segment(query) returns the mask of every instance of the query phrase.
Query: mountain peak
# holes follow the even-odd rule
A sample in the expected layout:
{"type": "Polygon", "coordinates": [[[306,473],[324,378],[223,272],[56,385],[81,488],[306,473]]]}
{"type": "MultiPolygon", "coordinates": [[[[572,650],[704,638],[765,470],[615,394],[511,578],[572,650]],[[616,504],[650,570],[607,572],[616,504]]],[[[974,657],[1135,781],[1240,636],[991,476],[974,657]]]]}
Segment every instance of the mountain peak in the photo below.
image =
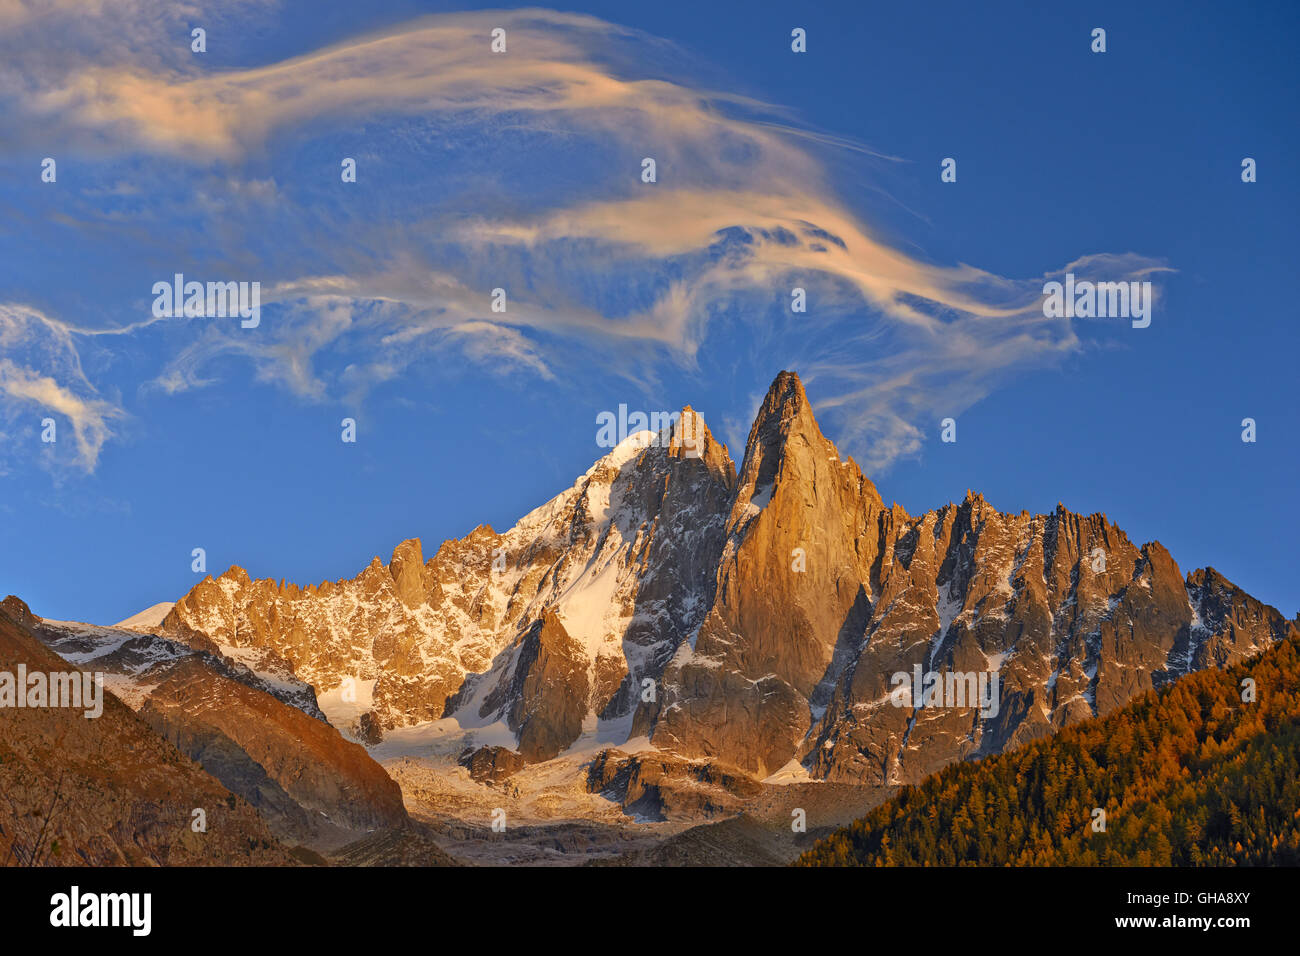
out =
{"type": "Polygon", "coordinates": [[[775,417],[779,420],[787,420],[808,407],[806,392],[797,373],[783,370],[776,377],[770,386],[755,422],[755,427],[775,417]]]}
{"type": "MultiPolygon", "coordinates": [[[[746,501],[772,487],[782,474],[801,475],[809,480],[825,461],[833,461],[836,470],[848,468],[845,474],[854,482],[869,485],[851,459],[841,463],[839,451],[821,432],[799,376],[793,371],[782,371],[774,378],[749,433],[740,472],[741,498],[746,501]]],[[[870,497],[879,498],[871,484],[870,497]]]]}
{"type": "Polygon", "coordinates": [[[6,611],[21,624],[27,624],[33,621],[36,617],[31,611],[28,605],[21,599],[14,595],[9,595],[0,602],[0,611],[6,611]]]}
{"type": "Polygon", "coordinates": [[[782,370],[773,381],[751,427],[746,446],[742,472],[742,479],[748,470],[754,471],[749,476],[751,481],[761,486],[770,484],[772,473],[790,436],[797,432],[803,432],[806,438],[812,439],[814,432],[817,440],[825,441],[811,413],[803,386],[796,373],[782,370]]]}
{"type": "Polygon", "coordinates": [[[420,538],[412,538],[399,543],[395,548],[390,561],[389,568],[398,597],[407,607],[416,607],[424,602],[424,584],[423,577],[424,563],[420,538]]]}
{"type": "Polygon", "coordinates": [[[407,538],[395,546],[389,565],[406,561],[412,561],[417,564],[423,563],[421,538],[407,538]]]}
{"type": "Polygon", "coordinates": [[[247,585],[251,579],[246,569],[233,563],[217,580],[230,580],[240,585],[247,585]]]}
{"type": "Polygon", "coordinates": [[[707,465],[725,469],[731,474],[733,467],[725,445],[720,445],[711,433],[703,416],[687,404],[672,425],[668,447],[669,455],[675,457],[687,457],[703,459],[707,465]]]}

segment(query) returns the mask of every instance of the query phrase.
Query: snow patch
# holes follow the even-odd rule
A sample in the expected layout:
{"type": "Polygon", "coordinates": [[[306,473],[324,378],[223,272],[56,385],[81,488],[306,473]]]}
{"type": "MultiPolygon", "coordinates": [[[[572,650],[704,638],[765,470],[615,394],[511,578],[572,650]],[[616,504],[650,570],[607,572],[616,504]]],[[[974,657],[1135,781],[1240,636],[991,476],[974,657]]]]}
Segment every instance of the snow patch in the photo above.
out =
{"type": "Polygon", "coordinates": [[[373,705],[373,690],[376,680],[357,680],[352,682],[350,695],[356,699],[350,701],[343,699],[346,685],[342,684],[317,697],[318,705],[330,724],[342,733],[348,734],[352,725],[365,713],[371,710],[373,705]]]}
{"type": "Polygon", "coordinates": [[[791,759],[786,765],[761,781],[766,784],[781,786],[806,783],[821,783],[825,781],[814,779],[797,759],[791,759]]]}
{"type": "Polygon", "coordinates": [[[113,625],[115,627],[129,630],[146,631],[159,627],[175,605],[175,602],[162,602],[152,606],[113,625]]]}

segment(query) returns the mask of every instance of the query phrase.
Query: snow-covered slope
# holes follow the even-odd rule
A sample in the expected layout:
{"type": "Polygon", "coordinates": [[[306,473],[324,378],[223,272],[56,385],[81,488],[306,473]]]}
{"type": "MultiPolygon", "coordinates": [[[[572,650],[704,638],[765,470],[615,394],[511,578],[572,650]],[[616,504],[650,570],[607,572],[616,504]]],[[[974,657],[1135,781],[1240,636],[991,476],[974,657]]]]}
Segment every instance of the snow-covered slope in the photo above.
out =
{"type": "Polygon", "coordinates": [[[160,602],[112,626],[118,628],[146,632],[157,630],[173,607],[175,602],[160,602]]]}
{"type": "Polygon", "coordinates": [[[171,676],[181,662],[196,663],[217,675],[265,693],[320,720],[325,719],[310,685],[296,678],[289,662],[264,657],[254,666],[236,656],[227,656],[200,640],[192,643],[120,626],[103,627],[77,622],[40,619],[39,635],[47,646],[79,669],[104,673],[105,688],[137,711],[148,701],[153,690],[171,676]]]}

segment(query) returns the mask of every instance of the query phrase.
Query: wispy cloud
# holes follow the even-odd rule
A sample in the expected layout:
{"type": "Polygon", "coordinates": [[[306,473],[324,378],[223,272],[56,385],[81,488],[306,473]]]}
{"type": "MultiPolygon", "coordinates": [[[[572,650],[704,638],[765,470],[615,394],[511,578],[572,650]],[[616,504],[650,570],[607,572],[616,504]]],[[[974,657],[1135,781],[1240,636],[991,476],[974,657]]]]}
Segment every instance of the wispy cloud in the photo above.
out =
{"type": "MultiPolygon", "coordinates": [[[[824,160],[846,149],[869,171],[891,165],[893,158],[822,131],[803,129],[787,110],[694,83],[675,50],[657,39],[584,16],[528,9],[439,15],[271,64],[210,72],[195,58],[131,58],[120,55],[132,32],[77,68],[51,71],[27,55],[0,69],[0,94],[16,114],[47,125],[75,147],[92,143],[99,153],[154,156],[164,177],[205,176],[194,231],[210,246],[209,263],[264,276],[264,324],[253,334],[234,327],[194,324],[194,336],[163,359],[154,384],[170,393],[210,385],[216,360],[234,355],[251,363],[256,377],[311,400],[357,395],[399,376],[423,356],[461,356],[492,373],[555,380],[575,374],[575,353],[633,381],[651,380],[665,363],[692,370],[708,350],[736,347],[726,329],[747,325],[784,366],[799,368],[851,447],[874,469],[914,453],[936,416],[959,414],[1017,371],[1046,365],[1082,346],[1073,322],[1042,315],[1040,279],[1006,278],[972,266],[931,264],[882,239],[837,192],[824,160]],[[372,150],[377,136],[393,148],[362,167],[361,176],[387,175],[388,203],[362,215],[335,191],[265,177],[266,156],[310,143],[336,181],[339,141],[372,150]],[[810,309],[791,320],[788,294],[794,285],[807,289],[810,309]],[[498,25],[508,30],[508,53],[489,53],[489,32],[498,25]],[[639,181],[643,156],[656,158],[658,182],[639,181]],[[490,310],[490,289],[508,290],[508,312],[490,310]],[[412,172],[441,149],[436,175],[412,172]],[[365,142],[346,132],[365,122],[365,142]]],[[[1074,272],[1118,280],[1148,275],[1161,264],[1137,255],[1097,255],[1073,264],[1074,272]]],[[[155,320],[142,318],[95,334],[145,335],[155,320]]],[[[86,425],[89,448],[109,434],[86,425]]],[[[93,331],[61,327],[65,342],[93,331]]],[[[163,200],[133,216],[163,215],[163,200]]]]}
{"type": "MultiPolygon", "coordinates": [[[[40,445],[40,419],[48,414],[55,417],[56,434],[61,421],[71,425],[76,452],[70,456],[54,456],[86,472],[95,470],[103,444],[114,434],[109,423],[125,414],[116,404],[98,396],[83,372],[71,330],[34,309],[15,304],[0,304],[0,418],[36,450],[40,445]],[[9,356],[24,356],[24,365],[9,356]]],[[[57,449],[57,440],[45,448],[57,449]]]]}

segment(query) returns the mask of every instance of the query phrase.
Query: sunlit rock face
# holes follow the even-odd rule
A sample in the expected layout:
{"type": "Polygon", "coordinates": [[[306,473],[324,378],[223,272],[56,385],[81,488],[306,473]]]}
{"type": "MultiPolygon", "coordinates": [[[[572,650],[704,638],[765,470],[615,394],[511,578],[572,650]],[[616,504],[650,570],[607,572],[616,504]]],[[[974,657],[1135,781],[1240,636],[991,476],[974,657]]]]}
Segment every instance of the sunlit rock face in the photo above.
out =
{"type": "Polygon", "coordinates": [[[772,384],[751,429],[739,469],[690,407],[664,432],[631,435],[557,496],[501,535],[483,525],[424,560],[419,540],[401,542],[386,566],[378,557],[356,578],[306,587],[251,578],[239,567],[203,581],[171,609],[162,629],[243,660],[282,661],[322,695],[350,687],[369,740],[391,730],[452,716],[464,727],[502,726],[526,762],[549,761],[585,737],[616,747],[629,742],[688,759],[707,758],[760,779],[795,764],[813,778],[875,785],[914,782],[952,761],[1002,750],[1113,708],[1192,669],[1232,664],[1282,638],[1296,626],[1207,568],[1185,576],[1161,544],[1135,545],[1103,515],[1001,513],[977,494],[916,517],[883,502],[873,483],[822,434],[798,376],[783,371],[772,384]],[[899,675],[937,675],[945,695],[899,694],[899,675]]]}

